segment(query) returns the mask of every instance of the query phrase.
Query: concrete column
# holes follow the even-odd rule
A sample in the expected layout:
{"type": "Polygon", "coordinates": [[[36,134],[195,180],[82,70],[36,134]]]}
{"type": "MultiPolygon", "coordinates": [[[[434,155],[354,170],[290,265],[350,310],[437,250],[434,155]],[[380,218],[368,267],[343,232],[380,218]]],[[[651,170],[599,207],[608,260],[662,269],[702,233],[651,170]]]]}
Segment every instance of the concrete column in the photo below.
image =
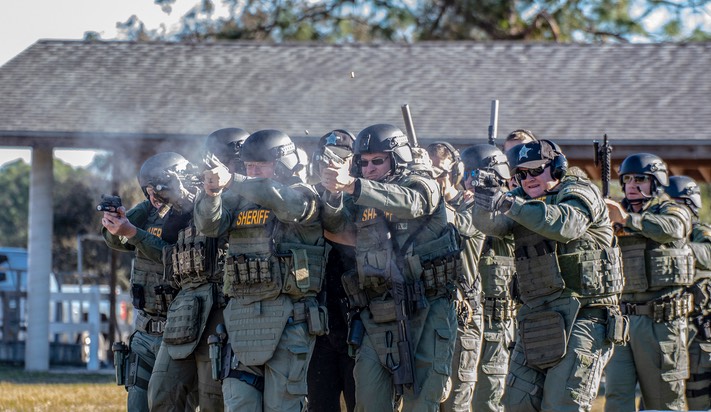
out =
{"type": "Polygon", "coordinates": [[[28,283],[28,295],[27,299],[28,309],[27,335],[25,346],[25,371],[47,371],[49,367],[49,316],[50,294],[50,274],[52,267],[53,203],[52,199],[53,181],[53,153],[52,148],[46,148],[34,147],[32,153],[29,206],[28,283]]]}

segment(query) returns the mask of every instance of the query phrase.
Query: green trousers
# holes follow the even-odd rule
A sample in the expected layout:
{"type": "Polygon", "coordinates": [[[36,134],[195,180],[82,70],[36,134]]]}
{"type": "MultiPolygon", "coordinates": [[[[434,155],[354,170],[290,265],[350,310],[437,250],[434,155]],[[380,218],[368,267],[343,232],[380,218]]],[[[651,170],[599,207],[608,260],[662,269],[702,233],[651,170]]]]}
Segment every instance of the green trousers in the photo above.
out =
{"type": "Polygon", "coordinates": [[[128,392],[127,403],[127,410],[133,412],[149,412],[148,396],[147,391],[152,371],[162,340],[162,335],[154,335],[141,331],[136,331],[131,336],[129,345],[131,354],[130,357],[132,365],[128,368],[134,372],[127,374],[127,378],[126,387],[128,392]]]}
{"type": "Polygon", "coordinates": [[[515,323],[513,319],[505,321],[488,321],[484,318],[484,328],[481,355],[478,367],[477,380],[472,403],[472,410],[479,412],[500,412],[504,410],[501,402],[504,392],[509,363],[509,348],[514,340],[515,332],[515,323]]]}
{"type": "Polygon", "coordinates": [[[686,318],[679,318],[669,322],[655,323],[652,318],[642,315],[629,315],[630,327],[630,340],[626,346],[615,346],[615,352],[605,371],[606,377],[606,397],[605,410],[611,412],[635,410],[635,386],[639,383],[645,409],[670,410],[686,410],[685,381],[689,377],[687,343],[688,331],[686,318]]]}
{"type": "Polygon", "coordinates": [[[206,329],[193,353],[183,359],[172,359],[165,344],[161,345],[150,380],[148,390],[150,411],[174,411],[191,410],[187,405],[199,405],[201,411],[214,411],[218,412],[223,410],[223,401],[221,387],[221,383],[212,379],[207,336],[215,332],[216,325],[223,322],[222,310],[215,305],[208,317],[206,329]]]}
{"type": "MultiPolygon", "coordinates": [[[[569,411],[590,411],[598,390],[603,370],[612,355],[613,347],[606,339],[606,329],[605,320],[577,317],[573,323],[566,347],[566,353],[558,363],[544,370],[537,369],[527,364],[522,343],[518,338],[512,355],[503,402],[505,410],[513,412],[546,411],[564,412],[569,411]]],[[[628,409],[617,409],[622,412],[628,409]]]]}
{"type": "MultiPolygon", "coordinates": [[[[446,383],[451,373],[457,324],[453,302],[444,297],[430,300],[427,315],[419,329],[422,333],[412,333],[416,336],[416,345],[414,345],[416,382],[421,389],[419,395],[415,395],[413,389],[405,389],[402,398],[402,411],[438,411],[446,383]]],[[[356,412],[393,411],[395,392],[391,372],[380,360],[372,338],[366,333],[361,346],[357,351],[354,372],[356,387],[356,412]]],[[[368,316],[370,312],[366,310],[360,316],[368,316]]]]}
{"type": "Polygon", "coordinates": [[[468,324],[464,325],[459,324],[457,330],[457,337],[452,361],[451,390],[448,397],[442,404],[440,409],[442,411],[468,412],[472,410],[472,400],[475,387],[477,383],[477,365],[479,361],[481,353],[482,337],[482,312],[473,313],[472,319],[468,324]]]}
{"type": "Polygon", "coordinates": [[[689,348],[689,356],[690,376],[686,383],[686,387],[687,405],[690,410],[711,410],[711,343],[697,337],[692,342],[689,348]]]}
{"type": "Polygon", "coordinates": [[[232,377],[224,379],[222,386],[225,410],[233,412],[260,412],[264,411],[283,412],[300,412],[304,406],[307,393],[307,370],[315,344],[315,336],[308,334],[308,328],[305,322],[293,324],[287,324],[283,331],[274,355],[264,365],[254,366],[247,366],[241,363],[234,356],[231,367],[236,370],[248,373],[252,376],[263,377],[263,392],[254,386],[242,380],[232,377]]]}

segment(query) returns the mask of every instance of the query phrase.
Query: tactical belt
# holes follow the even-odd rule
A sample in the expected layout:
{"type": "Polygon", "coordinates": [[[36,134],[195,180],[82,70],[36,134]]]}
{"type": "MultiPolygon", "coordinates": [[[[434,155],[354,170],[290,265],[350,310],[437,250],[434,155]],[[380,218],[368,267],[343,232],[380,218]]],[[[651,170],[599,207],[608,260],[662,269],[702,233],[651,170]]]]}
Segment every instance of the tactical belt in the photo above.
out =
{"type": "Polygon", "coordinates": [[[135,329],[153,335],[162,335],[165,329],[166,319],[167,318],[163,317],[153,316],[141,311],[137,315],[135,325],[135,329]]]}
{"type": "Polygon", "coordinates": [[[264,390],[264,377],[261,377],[248,372],[232,369],[229,373],[227,377],[237,379],[253,387],[262,393],[264,390]]]}
{"type": "Polygon", "coordinates": [[[578,318],[585,318],[603,322],[607,321],[608,313],[608,308],[604,307],[588,307],[584,308],[581,308],[578,313],[578,318]]]}
{"type": "Polygon", "coordinates": [[[685,294],[675,298],[664,298],[653,301],[642,303],[638,303],[624,302],[620,303],[620,310],[623,315],[634,315],[647,316],[653,319],[655,323],[668,322],[680,318],[686,317],[693,310],[693,299],[691,294],[685,294]]]}

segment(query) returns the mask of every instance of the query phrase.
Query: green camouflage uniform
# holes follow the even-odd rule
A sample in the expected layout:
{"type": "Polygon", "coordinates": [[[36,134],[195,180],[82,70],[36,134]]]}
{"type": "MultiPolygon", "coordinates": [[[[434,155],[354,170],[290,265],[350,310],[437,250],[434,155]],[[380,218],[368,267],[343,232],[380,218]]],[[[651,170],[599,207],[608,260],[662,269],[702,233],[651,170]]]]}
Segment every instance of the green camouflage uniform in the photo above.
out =
{"type": "Polygon", "coordinates": [[[508,237],[503,239],[487,236],[485,240],[479,264],[479,271],[481,278],[483,293],[483,321],[484,329],[481,354],[478,367],[478,380],[475,389],[472,407],[473,411],[503,411],[503,406],[501,402],[504,392],[506,375],[508,371],[509,357],[509,351],[515,338],[515,325],[516,303],[511,294],[511,284],[515,271],[513,237],[508,237]]]}
{"type": "Polygon", "coordinates": [[[166,250],[174,278],[180,284],[180,290],[169,308],[163,340],[155,362],[148,389],[150,411],[166,411],[183,410],[190,392],[197,388],[199,409],[206,411],[223,411],[221,383],[213,379],[207,339],[208,334],[215,331],[216,325],[223,323],[222,311],[225,305],[225,300],[222,291],[222,269],[218,260],[223,260],[226,238],[220,239],[204,237],[192,224],[180,231],[176,244],[166,250]]]}
{"type": "Polygon", "coordinates": [[[694,310],[690,316],[690,328],[696,329],[696,336],[691,342],[689,349],[689,363],[690,375],[686,385],[687,407],[691,410],[711,410],[711,226],[695,221],[693,226],[689,244],[695,257],[695,284],[689,288],[689,292],[694,296],[694,310]]]}
{"type": "Polygon", "coordinates": [[[451,392],[439,409],[443,411],[470,411],[472,407],[472,398],[477,380],[477,365],[479,361],[482,338],[481,281],[478,272],[477,267],[485,235],[475,228],[472,222],[470,205],[474,200],[464,201],[464,192],[460,191],[458,195],[448,202],[447,206],[449,218],[459,232],[461,244],[463,269],[458,281],[457,310],[458,325],[452,367],[452,379],[451,392]]]}
{"type": "Polygon", "coordinates": [[[339,232],[355,225],[357,274],[344,276],[344,286],[353,307],[362,307],[361,318],[365,328],[365,336],[357,351],[354,372],[356,383],[356,411],[381,411],[392,410],[396,392],[402,389],[403,411],[437,411],[450,374],[456,330],[456,317],[449,289],[456,280],[460,263],[455,232],[448,223],[444,205],[440,202],[439,187],[433,179],[406,172],[379,182],[357,178],[353,196],[332,196],[327,193],[324,208],[324,228],[330,231],[339,232]],[[409,348],[416,361],[414,372],[415,385],[396,385],[393,371],[407,362],[406,356],[400,357],[399,345],[404,350],[407,344],[398,327],[405,323],[409,324],[409,348]],[[391,290],[403,281],[410,294],[410,307],[409,322],[396,322],[395,305],[391,290]]]}
{"type": "Polygon", "coordinates": [[[483,232],[500,238],[512,234],[514,238],[519,297],[523,303],[518,313],[519,333],[511,359],[503,402],[507,411],[547,410],[564,411],[590,410],[597,393],[603,368],[609,359],[613,345],[607,338],[610,319],[623,319],[614,312],[622,285],[619,250],[613,247],[614,239],[607,209],[597,188],[585,178],[566,175],[550,193],[539,199],[530,199],[521,188],[513,189],[511,207],[504,213],[491,213],[475,206],[475,223],[483,232]]]}
{"type": "Polygon", "coordinates": [[[307,391],[306,384],[307,369],[314,346],[315,336],[325,333],[326,309],[318,306],[315,296],[320,289],[324,271],[324,239],[320,218],[319,199],[313,187],[302,184],[284,185],[272,179],[249,178],[236,174],[229,191],[219,197],[200,196],[196,202],[194,216],[196,225],[206,236],[217,237],[225,234],[229,235],[229,247],[224,270],[224,293],[230,299],[224,313],[230,348],[233,354],[227,375],[222,384],[225,409],[231,411],[301,411],[307,391]]]}
{"type": "Polygon", "coordinates": [[[624,200],[623,205],[630,213],[623,227],[617,233],[623,257],[625,284],[620,306],[623,314],[628,315],[630,325],[628,345],[616,347],[615,352],[605,371],[606,375],[605,411],[635,411],[635,386],[639,382],[644,408],[682,410],[686,408],[685,381],[688,377],[688,336],[687,317],[691,308],[691,297],[683,292],[693,279],[693,257],[686,241],[691,231],[691,215],[687,208],[672,202],[665,193],[647,202],[640,213],[632,213],[630,205],[624,200]]]}
{"type": "Polygon", "coordinates": [[[126,363],[126,386],[128,393],[127,410],[132,411],[148,411],[147,390],[151,374],[162,339],[168,307],[177,291],[171,278],[165,275],[162,257],[163,247],[174,243],[177,239],[178,231],[187,224],[190,214],[175,216],[171,211],[162,218],[149,201],[145,200],[126,212],[126,217],[137,229],[136,235],[129,239],[121,238],[110,234],[106,228],[102,228],[102,234],[108,246],[119,251],[135,251],[136,255],[131,273],[131,293],[136,315],[135,331],[130,339],[129,345],[130,353],[126,363]]]}

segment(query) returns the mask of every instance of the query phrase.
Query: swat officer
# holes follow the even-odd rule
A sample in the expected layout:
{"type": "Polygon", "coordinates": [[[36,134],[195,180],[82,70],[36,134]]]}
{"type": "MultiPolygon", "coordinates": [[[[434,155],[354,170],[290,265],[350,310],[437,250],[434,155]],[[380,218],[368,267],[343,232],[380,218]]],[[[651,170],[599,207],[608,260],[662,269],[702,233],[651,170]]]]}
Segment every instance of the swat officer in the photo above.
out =
{"type": "Polygon", "coordinates": [[[356,177],[351,176],[347,166],[331,167],[322,170],[322,184],[327,191],[324,195],[324,229],[340,232],[354,226],[356,231],[356,272],[342,279],[353,308],[360,308],[360,317],[365,332],[355,355],[356,411],[375,411],[392,410],[394,397],[403,399],[403,410],[437,410],[451,369],[456,329],[454,306],[450,297],[458,275],[459,253],[455,232],[449,224],[436,182],[424,173],[420,175],[407,169],[412,159],[412,152],[406,136],[397,127],[387,124],[377,124],[365,128],[357,135],[355,145],[356,177]]]}
{"type": "MultiPolygon", "coordinates": [[[[119,251],[136,252],[130,280],[132,301],[136,313],[135,330],[130,339],[124,383],[128,391],[127,410],[132,411],[148,411],[147,391],[150,377],[162,340],[168,308],[177,291],[176,286],[164,271],[162,248],[176,242],[179,230],[186,226],[190,218],[191,202],[179,193],[168,196],[164,188],[173,180],[173,176],[184,173],[188,168],[189,163],[183,156],[172,152],[164,152],[151,157],[144,162],[139,172],[138,180],[146,199],[126,212],[122,207],[116,212],[104,212],[102,234],[108,246],[119,251]],[[166,203],[168,197],[175,201],[172,206],[166,203]]],[[[120,352],[114,356],[123,356],[120,352]]]]}
{"type": "Polygon", "coordinates": [[[684,291],[693,281],[694,265],[692,253],[687,240],[691,230],[691,215],[688,209],[673,202],[663,191],[669,182],[667,166],[657,155],[646,153],[629,155],[620,165],[619,174],[625,197],[621,204],[606,198],[611,220],[615,226],[622,252],[625,283],[620,305],[622,313],[629,318],[629,344],[617,348],[606,370],[606,411],[635,410],[635,387],[638,381],[645,408],[681,410],[686,408],[685,381],[688,376],[687,317],[691,310],[691,296],[684,291]]]}
{"type": "Polygon", "coordinates": [[[300,411],[307,392],[306,375],[316,336],[326,333],[326,308],[318,305],[315,296],[320,290],[324,274],[324,243],[318,195],[313,187],[300,183],[295,174],[298,164],[295,146],[289,136],[279,130],[261,130],[251,134],[242,145],[241,154],[247,176],[219,167],[205,172],[205,193],[200,195],[195,205],[194,216],[197,229],[209,237],[229,236],[229,246],[224,269],[224,291],[229,300],[224,316],[229,345],[224,350],[231,350],[233,355],[224,367],[222,387],[225,407],[228,411],[260,410],[300,411]]]}
{"type": "Polygon", "coordinates": [[[464,167],[459,151],[447,142],[439,141],[428,146],[427,151],[437,178],[450,222],[458,231],[460,238],[462,270],[457,281],[458,288],[456,301],[458,326],[452,365],[451,390],[447,398],[442,404],[440,409],[446,411],[471,411],[472,397],[477,379],[476,369],[480,355],[482,335],[481,282],[477,268],[484,238],[484,234],[475,228],[472,223],[470,206],[473,201],[473,193],[459,189],[464,171],[464,167]]]}
{"type": "MultiPolygon", "coordinates": [[[[320,303],[328,308],[328,335],[317,336],[314,352],[308,370],[307,380],[308,386],[308,409],[315,412],[340,410],[342,395],[348,412],[352,412],[355,407],[355,383],[353,373],[355,361],[349,354],[347,342],[349,305],[341,280],[342,274],[355,268],[355,234],[353,230],[336,233],[324,230],[324,236],[329,247],[325,272],[324,284],[319,297],[320,303]]],[[[313,155],[309,175],[320,179],[320,169],[341,162],[348,168],[352,168],[354,136],[346,130],[336,129],[322,136],[317,149],[313,155]]],[[[325,189],[317,183],[316,190],[321,194],[325,189]]]]}
{"type": "Polygon", "coordinates": [[[612,352],[613,344],[609,337],[620,333],[614,326],[623,319],[615,310],[622,285],[619,254],[603,199],[597,187],[584,177],[566,175],[567,161],[557,145],[549,141],[542,140],[517,146],[506,154],[520,186],[507,193],[500,188],[476,188],[474,215],[476,226],[489,235],[501,237],[513,234],[519,295],[523,304],[517,315],[519,332],[510,363],[503,403],[506,410],[516,411],[545,410],[568,411],[589,410],[596,395],[603,368],[612,352]]]}
{"type": "MultiPolygon", "coordinates": [[[[172,274],[180,289],[169,310],[163,341],[150,379],[148,391],[151,411],[184,409],[188,393],[196,387],[199,395],[198,403],[202,411],[223,411],[223,400],[220,382],[213,378],[207,335],[224,322],[222,311],[226,304],[222,289],[222,267],[227,240],[225,235],[220,239],[207,237],[198,231],[192,221],[189,225],[179,232],[177,242],[166,251],[172,274]]],[[[245,130],[238,128],[225,128],[213,132],[206,138],[204,151],[205,167],[216,166],[210,158],[214,156],[217,162],[224,164],[233,172],[243,171],[244,166],[239,156],[241,144],[249,135],[245,130]]]]}
{"type": "Polygon", "coordinates": [[[686,390],[687,404],[689,410],[711,410],[711,343],[711,226],[699,221],[699,212],[702,206],[700,187],[695,180],[687,176],[671,176],[665,191],[675,202],[686,205],[692,213],[692,230],[689,240],[689,245],[695,258],[695,283],[687,290],[694,296],[694,305],[693,310],[689,317],[690,328],[695,329],[695,336],[689,346],[689,367],[690,375],[686,383],[686,390]]]}
{"type": "Polygon", "coordinates": [[[538,141],[537,137],[532,131],[525,129],[516,129],[508,134],[504,140],[503,147],[502,151],[505,153],[512,148],[520,144],[538,141]]]}
{"type": "Polygon", "coordinates": [[[208,135],[204,145],[204,152],[209,158],[205,159],[209,166],[214,167],[209,160],[210,155],[214,155],[220,162],[226,166],[228,170],[243,174],[245,173],[244,164],[240,155],[242,145],[249,135],[248,132],[240,128],[231,127],[217,130],[208,135]]]}
{"type": "MultiPolygon", "coordinates": [[[[481,354],[477,367],[477,382],[473,396],[472,409],[476,411],[503,411],[502,399],[509,360],[509,349],[514,343],[516,303],[511,293],[513,277],[515,273],[514,256],[514,243],[512,235],[501,238],[486,236],[483,245],[478,267],[483,293],[483,336],[481,354]]],[[[494,180],[494,185],[503,187],[507,185],[511,177],[507,158],[497,147],[487,144],[481,144],[469,147],[462,151],[462,157],[465,173],[464,183],[467,190],[474,192],[480,187],[487,187],[487,179],[494,180]]]]}

